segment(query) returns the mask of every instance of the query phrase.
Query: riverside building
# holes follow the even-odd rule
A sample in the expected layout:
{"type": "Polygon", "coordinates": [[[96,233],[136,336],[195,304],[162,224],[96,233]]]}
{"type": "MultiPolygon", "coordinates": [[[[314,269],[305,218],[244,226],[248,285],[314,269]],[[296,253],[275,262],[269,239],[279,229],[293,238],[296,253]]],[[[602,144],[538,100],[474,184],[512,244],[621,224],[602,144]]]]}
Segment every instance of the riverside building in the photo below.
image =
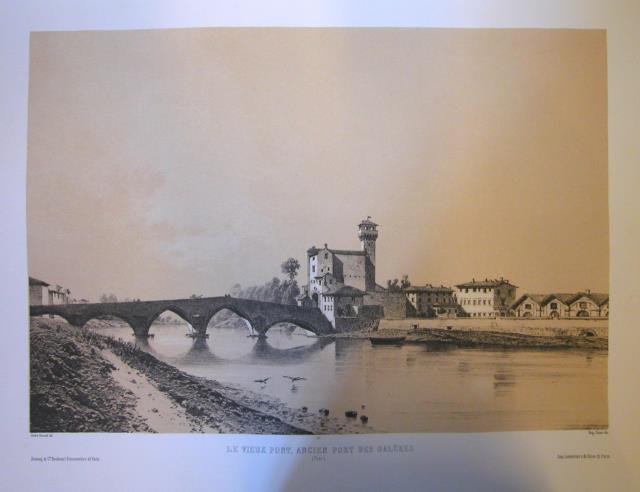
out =
{"type": "Polygon", "coordinates": [[[423,286],[411,286],[404,289],[406,295],[417,316],[428,316],[428,317],[445,315],[450,316],[455,316],[458,312],[458,306],[453,289],[443,286],[435,286],[428,284],[423,286]]]}
{"type": "Polygon", "coordinates": [[[517,286],[511,284],[508,280],[501,277],[500,279],[487,279],[478,281],[474,279],[470,282],[463,283],[456,285],[456,298],[458,303],[467,315],[471,317],[488,317],[505,316],[509,315],[509,310],[515,300],[517,286]]]}
{"type": "Polygon", "coordinates": [[[300,295],[297,299],[299,306],[318,307],[335,327],[335,317],[354,317],[358,315],[359,309],[363,304],[363,299],[366,293],[376,291],[375,271],[376,243],[378,236],[377,224],[368,217],[358,224],[358,238],[360,242],[360,249],[348,250],[330,248],[325,242],[323,249],[313,246],[307,250],[307,284],[302,286],[300,295]]]}
{"type": "Polygon", "coordinates": [[[68,304],[70,301],[70,290],[58,285],[53,286],[46,282],[36,278],[29,277],[29,305],[41,305],[68,304]]]}
{"type": "Polygon", "coordinates": [[[525,318],[549,318],[553,319],[564,318],[608,318],[609,312],[609,296],[605,293],[593,293],[589,290],[584,292],[568,293],[534,294],[526,293],[511,305],[511,310],[516,317],[525,318]]]}

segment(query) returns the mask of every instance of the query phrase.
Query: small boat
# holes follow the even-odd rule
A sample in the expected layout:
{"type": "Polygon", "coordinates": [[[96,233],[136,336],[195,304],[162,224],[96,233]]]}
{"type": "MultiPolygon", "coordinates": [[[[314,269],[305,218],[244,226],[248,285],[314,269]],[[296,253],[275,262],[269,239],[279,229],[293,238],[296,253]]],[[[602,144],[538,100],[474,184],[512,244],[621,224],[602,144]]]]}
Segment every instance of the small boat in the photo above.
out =
{"type": "Polygon", "coordinates": [[[406,337],[404,336],[377,336],[375,337],[369,337],[370,342],[374,345],[383,345],[381,344],[390,345],[401,345],[405,341],[406,337]]]}

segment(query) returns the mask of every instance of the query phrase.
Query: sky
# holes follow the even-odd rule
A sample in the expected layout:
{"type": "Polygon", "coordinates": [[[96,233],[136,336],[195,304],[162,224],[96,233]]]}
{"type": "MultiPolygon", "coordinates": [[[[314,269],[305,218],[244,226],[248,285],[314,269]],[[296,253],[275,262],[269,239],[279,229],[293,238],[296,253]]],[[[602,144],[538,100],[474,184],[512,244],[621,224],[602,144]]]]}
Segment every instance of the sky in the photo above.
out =
{"type": "Polygon", "coordinates": [[[211,29],[33,33],[31,37],[27,189],[29,275],[70,288],[73,296],[97,300],[102,293],[145,299],[186,297],[192,294],[223,295],[236,283],[254,286],[280,274],[280,263],[291,255],[303,263],[310,245],[358,249],[357,224],[369,214],[380,226],[376,257],[377,283],[408,274],[413,284],[446,284],[504,276],[525,292],[608,291],[607,103],[605,31],[593,30],[362,29],[211,29]]]}

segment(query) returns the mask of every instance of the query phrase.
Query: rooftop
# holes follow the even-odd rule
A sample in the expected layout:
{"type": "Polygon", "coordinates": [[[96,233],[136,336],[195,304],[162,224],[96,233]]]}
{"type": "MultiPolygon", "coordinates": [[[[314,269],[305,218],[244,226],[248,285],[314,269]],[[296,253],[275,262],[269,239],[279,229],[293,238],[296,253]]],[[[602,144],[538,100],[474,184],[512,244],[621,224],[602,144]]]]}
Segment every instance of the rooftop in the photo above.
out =
{"type": "Polygon", "coordinates": [[[29,285],[34,285],[49,286],[50,284],[39,279],[32,277],[29,276],[29,285]]]}
{"type": "Polygon", "coordinates": [[[528,293],[521,296],[512,304],[511,308],[514,309],[524,302],[528,297],[541,306],[545,306],[549,303],[555,300],[558,300],[564,304],[569,305],[584,297],[591,299],[596,305],[601,306],[609,301],[609,295],[605,293],[578,292],[576,293],[562,293],[540,294],[530,294],[528,293]]]}
{"type": "Polygon", "coordinates": [[[497,279],[489,279],[485,278],[484,280],[477,280],[473,279],[469,282],[458,284],[455,286],[458,288],[491,288],[499,286],[504,284],[516,287],[516,286],[510,283],[509,280],[503,278],[497,279]]]}
{"type": "Polygon", "coordinates": [[[364,251],[360,250],[342,250],[329,248],[326,243],[324,248],[320,249],[314,246],[313,246],[307,250],[307,256],[313,256],[317,254],[321,251],[325,250],[333,254],[340,255],[350,255],[365,256],[368,254],[364,251]]]}
{"type": "Polygon", "coordinates": [[[349,286],[343,286],[338,288],[329,288],[322,293],[325,295],[330,295],[336,297],[347,297],[364,296],[365,292],[359,289],[349,286]]]}
{"type": "Polygon", "coordinates": [[[364,225],[368,225],[376,227],[379,225],[375,223],[371,220],[371,216],[367,216],[367,218],[362,220],[359,225],[360,226],[364,225]]]}
{"type": "Polygon", "coordinates": [[[426,292],[447,293],[451,293],[453,292],[451,288],[443,286],[444,285],[438,286],[434,286],[429,284],[422,286],[411,286],[404,289],[405,292],[426,292]]]}

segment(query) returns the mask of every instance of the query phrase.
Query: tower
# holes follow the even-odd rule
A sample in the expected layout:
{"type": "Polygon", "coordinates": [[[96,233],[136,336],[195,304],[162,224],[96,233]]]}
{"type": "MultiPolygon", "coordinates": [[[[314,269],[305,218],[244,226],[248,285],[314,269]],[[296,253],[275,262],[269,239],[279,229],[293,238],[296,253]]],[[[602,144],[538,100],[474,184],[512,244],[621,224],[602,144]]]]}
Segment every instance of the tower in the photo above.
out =
{"type": "Polygon", "coordinates": [[[375,267],[375,262],[376,242],[378,235],[377,226],[379,225],[371,221],[370,215],[366,219],[362,220],[358,227],[358,237],[361,242],[361,249],[367,253],[373,266],[375,267]]]}

